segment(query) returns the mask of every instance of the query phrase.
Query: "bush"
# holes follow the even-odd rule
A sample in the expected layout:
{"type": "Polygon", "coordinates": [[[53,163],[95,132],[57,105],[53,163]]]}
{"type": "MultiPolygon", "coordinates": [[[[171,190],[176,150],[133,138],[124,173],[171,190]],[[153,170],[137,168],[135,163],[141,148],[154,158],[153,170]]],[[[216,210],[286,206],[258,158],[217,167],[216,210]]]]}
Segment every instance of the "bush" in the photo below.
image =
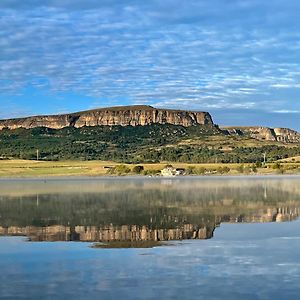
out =
{"type": "Polygon", "coordinates": [[[164,168],[172,168],[174,167],[170,164],[167,164],[167,166],[166,164],[164,168]]]}
{"type": "Polygon", "coordinates": [[[225,166],[224,168],[223,166],[223,172],[225,173],[229,173],[231,169],[229,167],[225,166]]]}
{"type": "Polygon", "coordinates": [[[230,172],[230,168],[226,166],[224,167],[219,167],[217,170],[217,172],[221,174],[225,174],[230,172]]]}
{"type": "Polygon", "coordinates": [[[251,172],[251,168],[248,166],[247,165],[244,169],[244,173],[249,174],[251,172]]]}
{"type": "Polygon", "coordinates": [[[255,173],[257,173],[257,168],[256,164],[253,164],[252,167],[252,171],[255,173]]]}
{"type": "Polygon", "coordinates": [[[237,171],[240,173],[244,173],[244,165],[242,165],[244,164],[240,165],[237,167],[237,171]]]}
{"type": "Polygon", "coordinates": [[[108,169],[107,173],[110,174],[116,174],[118,175],[127,174],[131,171],[130,168],[129,168],[125,165],[116,165],[118,166],[113,167],[109,169],[108,169]]]}
{"type": "Polygon", "coordinates": [[[272,168],[275,170],[281,169],[281,164],[279,162],[275,162],[277,163],[273,164],[272,168]]]}
{"type": "Polygon", "coordinates": [[[187,174],[185,175],[190,175],[195,174],[195,167],[193,166],[188,166],[186,169],[185,173],[187,174]]]}
{"type": "Polygon", "coordinates": [[[159,175],[161,172],[161,170],[154,169],[152,170],[145,170],[143,171],[143,175],[149,176],[154,175],[159,175]]]}
{"type": "Polygon", "coordinates": [[[140,174],[144,171],[144,167],[139,165],[133,167],[132,172],[136,174],[140,174]]]}
{"type": "Polygon", "coordinates": [[[257,168],[261,168],[262,166],[262,162],[261,161],[257,161],[255,164],[256,169],[257,168]]]}
{"type": "Polygon", "coordinates": [[[205,174],[206,170],[206,169],[202,167],[200,168],[195,169],[195,173],[199,175],[201,175],[205,174]]]}

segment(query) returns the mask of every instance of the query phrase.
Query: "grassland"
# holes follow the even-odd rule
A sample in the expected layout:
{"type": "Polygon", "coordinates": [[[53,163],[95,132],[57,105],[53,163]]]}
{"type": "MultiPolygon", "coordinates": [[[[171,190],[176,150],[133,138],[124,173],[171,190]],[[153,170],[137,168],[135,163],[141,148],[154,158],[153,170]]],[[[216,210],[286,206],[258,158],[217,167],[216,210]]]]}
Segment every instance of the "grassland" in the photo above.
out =
{"type": "MultiPolygon", "coordinates": [[[[62,161],[56,162],[24,160],[0,160],[0,178],[29,177],[42,177],[65,176],[108,176],[108,170],[117,166],[125,166],[128,172],[112,174],[115,175],[124,175],[128,176],[137,174],[132,171],[135,165],[133,164],[122,164],[109,161],[62,161]]],[[[214,164],[198,164],[176,163],[171,163],[174,168],[182,168],[192,170],[191,174],[206,175],[261,175],[284,174],[300,174],[300,163],[288,163],[274,164],[269,164],[265,167],[256,167],[252,164],[224,164],[220,163],[214,164]],[[223,171],[225,167],[226,172],[223,171]]],[[[139,164],[144,167],[144,171],[139,175],[153,175],[158,174],[160,170],[164,168],[167,162],[161,162],[163,163],[143,164],[139,164]]]]}

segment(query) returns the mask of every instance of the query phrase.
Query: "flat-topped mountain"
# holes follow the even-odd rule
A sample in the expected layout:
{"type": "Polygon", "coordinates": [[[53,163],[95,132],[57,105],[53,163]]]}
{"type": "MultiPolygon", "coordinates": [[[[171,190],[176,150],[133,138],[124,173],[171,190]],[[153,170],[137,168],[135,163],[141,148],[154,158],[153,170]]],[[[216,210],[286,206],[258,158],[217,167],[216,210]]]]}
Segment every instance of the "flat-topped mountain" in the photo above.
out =
{"type": "Polygon", "coordinates": [[[161,124],[179,125],[187,128],[196,125],[208,125],[207,128],[211,128],[211,134],[217,134],[233,136],[233,135],[260,140],[289,143],[300,143],[300,134],[296,131],[286,128],[274,128],[254,126],[248,127],[230,126],[232,127],[219,127],[215,125],[210,114],[205,112],[155,108],[151,106],[143,105],[135,105],[133,106],[122,106],[102,108],[66,114],[33,116],[22,118],[9,119],[5,120],[0,120],[0,130],[7,128],[12,130],[20,128],[31,129],[39,127],[46,127],[52,129],[61,129],[67,127],[80,128],[98,126],[114,126],[118,125],[123,127],[130,126],[161,124]]]}
{"type": "Polygon", "coordinates": [[[4,128],[14,129],[19,128],[24,128],[28,129],[38,127],[46,127],[56,129],[60,129],[66,127],[74,127],[78,128],[86,126],[92,126],[105,125],[112,126],[116,125],[127,126],[132,125],[130,126],[157,124],[166,124],[181,125],[186,127],[194,125],[213,125],[212,116],[207,112],[190,111],[166,109],[160,109],[144,105],[137,105],[135,106],[124,106],[104,108],[97,109],[73,113],[68,114],[54,115],[33,116],[24,118],[11,119],[5,120],[0,120],[0,131],[4,128]]]}

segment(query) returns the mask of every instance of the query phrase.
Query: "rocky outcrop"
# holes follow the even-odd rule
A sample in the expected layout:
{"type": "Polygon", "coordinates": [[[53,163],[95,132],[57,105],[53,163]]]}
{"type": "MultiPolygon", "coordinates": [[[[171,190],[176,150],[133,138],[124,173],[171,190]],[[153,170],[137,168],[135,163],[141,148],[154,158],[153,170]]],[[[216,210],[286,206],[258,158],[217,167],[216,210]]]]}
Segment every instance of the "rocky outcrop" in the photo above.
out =
{"type": "Polygon", "coordinates": [[[274,128],[274,132],[276,136],[277,141],[283,142],[294,143],[299,143],[300,141],[300,133],[296,131],[286,128],[274,128]]]}
{"type": "Polygon", "coordinates": [[[221,127],[223,133],[230,135],[235,135],[249,137],[254,138],[260,140],[271,141],[275,141],[289,143],[300,143],[300,133],[291,129],[287,128],[280,128],[258,127],[221,127]]]}
{"type": "Polygon", "coordinates": [[[90,126],[105,125],[112,126],[116,125],[127,126],[148,125],[156,123],[161,124],[167,124],[181,125],[186,127],[194,125],[213,125],[212,119],[209,113],[205,112],[190,111],[163,109],[159,109],[149,106],[137,105],[139,106],[127,106],[104,108],[68,114],[44,116],[34,116],[25,118],[2,120],[0,120],[0,131],[4,128],[14,129],[19,128],[25,128],[46,127],[56,129],[60,129],[68,126],[79,128],[79,127],[90,126]]]}

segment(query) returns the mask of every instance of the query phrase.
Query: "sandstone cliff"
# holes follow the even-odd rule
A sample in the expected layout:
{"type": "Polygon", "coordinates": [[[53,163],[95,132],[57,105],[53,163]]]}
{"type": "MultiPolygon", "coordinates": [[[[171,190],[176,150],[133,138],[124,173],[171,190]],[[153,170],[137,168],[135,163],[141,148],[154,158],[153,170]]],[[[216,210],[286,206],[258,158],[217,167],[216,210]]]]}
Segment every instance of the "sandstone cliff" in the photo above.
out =
{"type": "Polygon", "coordinates": [[[223,127],[221,128],[225,134],[242,136],[254,138],[260,140],[271,141],[275,141],[289,143],[300,143],[300,133],[291,129],[287,128],[279,128],[259,127],[223,127]]]}
{"type": "Polygon", "coordinates": [[[147,125],[156,123],[161,124],[166,124],[166,123],[185,126],[199,125],[213,125],[212,119],[209,113],[203,112],[177,110],[163,109],[159,109],[149,106],[137,105],[139,106],[127,106],[104,108],[68,114],[44,116],[35,116],[24,118],[0,120],[0,131],[4,128],[14,129],[19,128],[25,128],[46,127],[56,129],[72,126],[77,128],[85,126],[89,126],[106,125],[111,126],[115,125],[128,126],[147,125]]]}

